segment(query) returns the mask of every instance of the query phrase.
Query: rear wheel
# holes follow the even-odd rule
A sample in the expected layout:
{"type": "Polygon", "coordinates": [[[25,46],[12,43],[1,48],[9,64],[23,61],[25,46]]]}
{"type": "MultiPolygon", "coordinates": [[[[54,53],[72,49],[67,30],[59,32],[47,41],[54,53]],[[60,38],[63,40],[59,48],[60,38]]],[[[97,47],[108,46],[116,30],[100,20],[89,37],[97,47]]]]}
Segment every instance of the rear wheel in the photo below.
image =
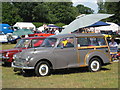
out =
{"type": "Polygon", "coordinates": [[[49,63],[45,61],[40,61],[42,62],[38,63],[35,69],[35,72],[37,76],[46,76],[50,75],[50,67],[49,63]]]}
{"type": "Polygon", "coordinates": [[[99,58],[92,58],[89,63],[89,67],[88,65],[89,71],[94,72],[99,71],[101,68],[101,62],[99,58]]]}

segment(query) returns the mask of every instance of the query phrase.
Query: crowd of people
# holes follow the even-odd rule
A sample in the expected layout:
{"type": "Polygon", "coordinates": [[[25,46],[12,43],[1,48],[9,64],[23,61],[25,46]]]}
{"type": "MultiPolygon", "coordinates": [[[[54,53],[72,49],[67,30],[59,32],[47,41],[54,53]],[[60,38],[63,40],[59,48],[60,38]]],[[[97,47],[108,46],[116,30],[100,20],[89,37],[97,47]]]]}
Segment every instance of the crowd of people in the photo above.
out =
{"type": "Polygon", "coordinates": [[[57,35],[58,34],[62,31],[62,28],[58,27],[54,25],[51,27],[49,27],[45,24],[42,25],[44,26],[39,27],[37,31],[37,32],[44,33],[48,33],[57,35]],[[54,28],[54,26],[55,26],[55,27],[54,28]]]}

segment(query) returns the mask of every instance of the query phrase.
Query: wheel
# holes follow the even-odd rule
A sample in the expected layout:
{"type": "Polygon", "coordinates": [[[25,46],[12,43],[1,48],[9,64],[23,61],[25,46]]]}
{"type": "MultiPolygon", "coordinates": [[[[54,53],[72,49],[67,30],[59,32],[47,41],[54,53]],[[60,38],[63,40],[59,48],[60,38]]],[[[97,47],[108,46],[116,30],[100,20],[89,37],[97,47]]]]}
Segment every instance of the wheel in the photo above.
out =
{"type": "Polygon", "coordinates": [[[48,62],[44,61],[40,61],[42,62],[38,63],[35,69],[35,72],[37,76],[46,76],[50,75],[50,64],[49,66],[48,62]]]}
{"type": "Polygon", "coordinates": [[[99,58],[92,58],[89,63],[89,67],[88,65],[89,71],[94,72],[99,71],[101,68],[101,62],[99,58]]]}

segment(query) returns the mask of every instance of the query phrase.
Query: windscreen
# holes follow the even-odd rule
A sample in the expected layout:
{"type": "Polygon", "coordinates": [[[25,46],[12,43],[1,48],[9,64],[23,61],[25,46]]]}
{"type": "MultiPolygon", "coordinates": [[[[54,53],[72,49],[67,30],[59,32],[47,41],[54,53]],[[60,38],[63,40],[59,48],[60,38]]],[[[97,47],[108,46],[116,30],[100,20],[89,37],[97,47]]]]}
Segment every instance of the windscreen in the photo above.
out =
{"type": "Polygon", "coordinates": [[[46,38],[41,45],[41,47],[54,47],[56,45],[57,39],[58,38],[46,38]]]}

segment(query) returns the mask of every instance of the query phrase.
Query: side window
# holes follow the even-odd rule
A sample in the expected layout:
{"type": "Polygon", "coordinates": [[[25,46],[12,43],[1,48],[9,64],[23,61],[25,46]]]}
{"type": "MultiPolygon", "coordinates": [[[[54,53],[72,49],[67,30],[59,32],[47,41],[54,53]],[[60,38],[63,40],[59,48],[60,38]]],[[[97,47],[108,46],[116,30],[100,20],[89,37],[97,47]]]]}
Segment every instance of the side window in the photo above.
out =
{"type": "Polygon", "coordinates": [[[74,38],[72,37],[68,37],[66,38],[62,38],[60,41],[60,42],[57,47],[69,48],[74,47],[74,38]]]}
{"type": "Polygon", "coordinates": [[[78,43],[78,47],[89,46],[88,38],[78,38],[77,41],[78,43]]]}
{"type": "Polygon", "coordinates": [[[107,45],[106,44],[106,42],[104,38],[97,38],[97,40],[99,44],[99,46],[107,45]]]}
{"type": "Polygon", "coordinates": [[[89,46],[99,46],[97,39],[98,38],[88,38],[89,40],[89,46]]]}
{"type": "Polygon", "coordinates": [[[93,46],[101,46],[106,45],[106,43],[104,39],[105,38],[92,38],[86,37],[88,38],[77,38],[78,46],[79,47],[93,46]]]}
{"type": "Polygon", "coordinates": [[[38,47],[42,44],[43,40],[44,39],[33,39],[32,42],[32,46],[34,47],[38,47]]]}

